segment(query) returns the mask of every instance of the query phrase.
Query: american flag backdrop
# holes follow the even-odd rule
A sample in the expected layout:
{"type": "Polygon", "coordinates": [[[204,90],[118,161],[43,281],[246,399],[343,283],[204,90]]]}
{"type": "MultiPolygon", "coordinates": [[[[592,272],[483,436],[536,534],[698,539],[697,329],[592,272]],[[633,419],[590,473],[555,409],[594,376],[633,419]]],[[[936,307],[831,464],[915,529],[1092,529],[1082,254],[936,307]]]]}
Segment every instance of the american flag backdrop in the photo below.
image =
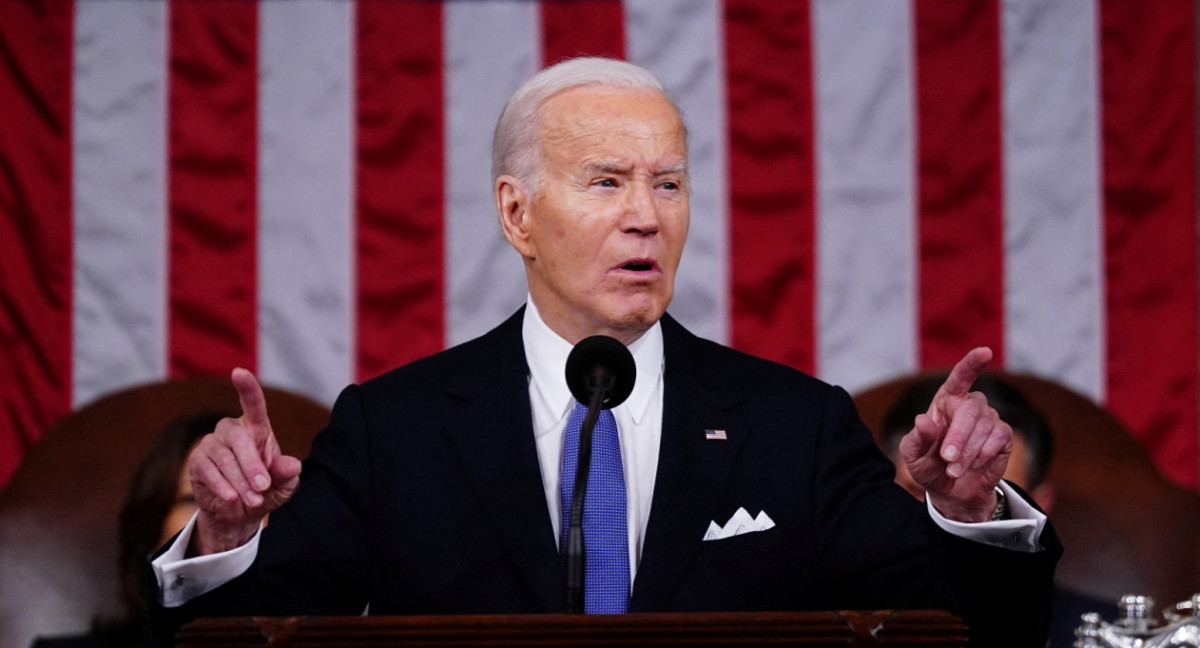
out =
{"type": "Polygon", "coordinates": [[[1193,0],[479,0],[475,1],[331,0],[2,0],[0,15],[0,486],[47,427],[68,412],[113,390],[160,379],[252,368],[262,380],[331,403],[341,387],[482,333],[519,307],[526,293],[521,263],[499,234],[489,180],[490,135],[503,100],[543,64],[583,53],[627,58],[659,74],[687,114],[693,179],[692,228],[671,311],[698,334],[801,368],[852,391],[917,368],[950,365],[975,344],[991,345],[1000,366],[1050,376],[1107,404],[1144,443],[1165,475],[1184,486],[1197,487],[1197,444],[1196,12],[1193,0]]]}

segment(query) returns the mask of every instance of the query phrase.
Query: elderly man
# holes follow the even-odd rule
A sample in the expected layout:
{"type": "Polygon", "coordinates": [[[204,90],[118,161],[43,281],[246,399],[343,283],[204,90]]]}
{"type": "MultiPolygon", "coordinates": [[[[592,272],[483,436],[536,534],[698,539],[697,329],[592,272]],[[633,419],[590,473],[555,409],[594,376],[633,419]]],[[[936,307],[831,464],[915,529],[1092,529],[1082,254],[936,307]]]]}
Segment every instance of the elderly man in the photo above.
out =
{"type": "Polygon", "coordinates": [[[564,463],[573,465],[574,400],[563,376],[571,346],[595,333],[615,337],[632,351],[638,371],[632,394],[595,433],[617,459],[618,500],[609,507],[619,541],[606,547],[604,574],[588,573],[586,588],[605,578],[603,598],[588,597],[588,612],[942,607],[967,615],[975,640],[1009,646],[1036,643],[1059,547],[1043,516],[1000,480],[1012,448],[1011,431],[968,385],[991,358],[988,349],[973,349],[958,365],[902,446],[910,471],[928,493],[928,509],[892,483],[892,466],[875,447],[845,392],[796,371],[696,338],[665,313],[690,223],[686,128],[656,79],[635,65],[600,59],[575,59],[544,70],[513,94],[498,123],[493,153],[494,189],[501,231],[525,262],[530,301],[507,321],[482,337],[344,390],[304,466],[277,450],[259,385],[247,371],[235,370],[232,379],[243,403],[243,417],[223,421],[192,455],[189,467],[201,511],[156,563],[166,625],[200,614],[357,614],[367,606],[372,614],[557,612],[564,609],[564,577],[559,548],[574,475],[559,476],[564,463]]]}

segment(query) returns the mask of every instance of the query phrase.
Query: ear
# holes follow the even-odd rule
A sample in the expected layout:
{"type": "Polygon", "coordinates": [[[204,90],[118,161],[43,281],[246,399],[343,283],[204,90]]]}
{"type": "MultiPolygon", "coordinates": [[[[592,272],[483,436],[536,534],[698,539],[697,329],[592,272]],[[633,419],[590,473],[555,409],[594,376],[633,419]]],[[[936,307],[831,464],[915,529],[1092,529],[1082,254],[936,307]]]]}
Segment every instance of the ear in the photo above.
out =
{"type": "Polygon", "coordinates": [[[528,209],[530,197],[521,181],[510,175],[503,175],[497,178],[494,189],[500,227],[506,239],[523,257],[532,258],[536,255],[528,228],[528,209]]]}

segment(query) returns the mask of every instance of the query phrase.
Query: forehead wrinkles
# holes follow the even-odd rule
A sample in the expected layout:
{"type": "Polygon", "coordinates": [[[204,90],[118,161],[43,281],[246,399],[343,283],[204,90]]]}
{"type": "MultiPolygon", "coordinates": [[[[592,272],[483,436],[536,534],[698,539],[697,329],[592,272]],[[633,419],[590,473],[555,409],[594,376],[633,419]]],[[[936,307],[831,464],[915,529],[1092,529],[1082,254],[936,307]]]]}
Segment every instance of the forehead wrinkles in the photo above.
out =
{"type": "Polygon", "coordinates": [[[686,173],[687,163],[686,152],[679,129],[660,130],[644,127],[649,124],[635,123],[635,129],[600,121],[594,124],[585,122],[574,128],[548,128],[544,130],[540,145],[541,157],[547,161],[554,160],[565,172],[567,168],[592,172],[628,173],[640,170],[655,175],[686,173]],[[631,141],[640,144],[631,147],[631,141]],[[640,146],[641,142],[653,146],[640,146]]]}
{"type": "Polygon", "coordinates": [[[542,106],[538,113],[540,147],[545,154],[552,149],[577,144],[599,147],[627,138],[651,141],[678,142],[683,146],[684,134],[680,117],[667,99],[655,93],[594,88],[576,88],[550,98],[542,106]]]}
{"type": "Polygon", "coordinates": [[[652,141],[668,137],[673,129],[661,127],[655,119],[636,117],[625,114],[610,116],[581,113],[573,115],[556,116],[546,122],[542,132],[542,141],[545,147],[560,147],[573,144],[581,144],[594,147],[610,144],[620,145],[622,140],[637,140],[652,141]]]}

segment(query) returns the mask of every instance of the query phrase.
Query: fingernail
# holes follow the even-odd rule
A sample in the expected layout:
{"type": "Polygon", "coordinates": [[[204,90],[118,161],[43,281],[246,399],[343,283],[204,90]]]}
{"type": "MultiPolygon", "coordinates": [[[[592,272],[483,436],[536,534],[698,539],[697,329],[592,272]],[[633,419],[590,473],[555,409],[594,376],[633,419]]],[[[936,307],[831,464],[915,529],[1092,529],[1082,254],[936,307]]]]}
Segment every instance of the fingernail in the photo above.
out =
{"type": "Polygon", "coordinates": [[[252,507],[257,507],[261,505],[263,501],[262,497],[257,493],[252,492],[246,494],[245,500],[248,505],[252,507]]]}
{"type": "Polygon", "coordinates": [[[265,490],[269,487],[270,483],[266,476],[262,475],[259,475],[254,478],[254,484],[257,489],[261,491],[265,490]]]}
{"type": "Polygon", "coordinates": [[[951,463],[947,468],[947,474],[954,478],[958,478],[963,474],[964,470],[961,464],[957,463],[951,463]]]}
{"type": "Polygon", "coordinates": [[[943,458],[948,462],[953,462],[958,455],[958,449],[953,446],[948,446],[943,449],[943,458]]]}

